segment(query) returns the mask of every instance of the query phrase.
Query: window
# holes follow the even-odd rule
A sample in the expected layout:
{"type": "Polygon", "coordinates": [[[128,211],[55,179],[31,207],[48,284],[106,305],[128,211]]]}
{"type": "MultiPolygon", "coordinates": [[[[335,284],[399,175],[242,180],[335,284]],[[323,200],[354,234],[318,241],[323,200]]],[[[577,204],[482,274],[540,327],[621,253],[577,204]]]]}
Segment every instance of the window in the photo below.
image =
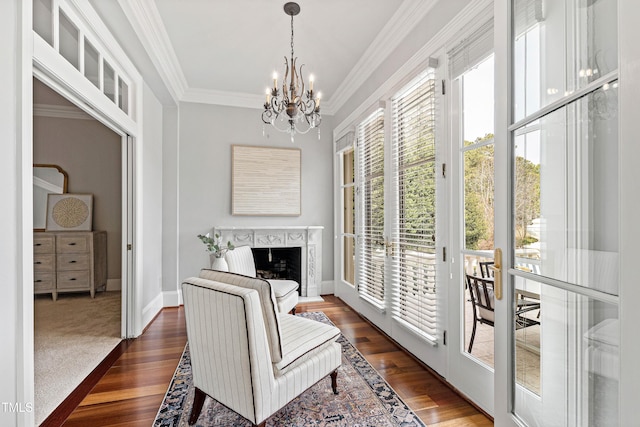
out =
{"type": "Polygon", "coordinates": [[[358,291],[360,296],[382,309],[385,303],[385,250],[384,227],[384,109],[378,109],[358,126],[357,158],[358,170],[358,196],[359,208],[357,225],[358,233],[358,291]]]}
{"type": "Polygon", "coordinates": [[[436,177],[435,96],[435,73],[431,68],[415,79],[392,100],[392,138],[393,188],[396,193],[397,206],[392,235],[396,252],[393,258],[393,269],[395,289],[393,297],[393,317],[407,326],[436,340],[436,323],[436,177]]]}
{"type": "Polygon", "coordinates": [[[342,180],[341,185],[343,209],[342,215],[343,221],[342,231],[343,257],[343,264],[342,279],[351,285],[355,285],[355,184],[355,153],[353,147],[342,153],[342,180]]]}

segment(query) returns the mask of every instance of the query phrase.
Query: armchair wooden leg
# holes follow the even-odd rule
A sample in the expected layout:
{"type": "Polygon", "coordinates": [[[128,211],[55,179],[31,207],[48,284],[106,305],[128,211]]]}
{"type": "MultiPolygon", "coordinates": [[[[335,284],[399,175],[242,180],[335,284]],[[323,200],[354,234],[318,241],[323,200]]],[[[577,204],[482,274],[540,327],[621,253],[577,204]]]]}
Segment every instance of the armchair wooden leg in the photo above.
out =
{"type": "Polygon", "coordinates": [[[204,403],[206,398],[206,394],[198,388],[196,386],[195,390],[194,399],[192,408],[188,423],[190,425],[195,424],[201,412],[204,403]]]}
{"type": "Polygon", "coordinates": [[[296,314],[296,307],[294,306],[291,311],[291,314],[294,315],[296,314]]]}
{"type": "Polygon", "coordinates": [[[331,384],[333,392],[336,396],[338,394],[337,385],[337,370],[335,370],[330,374],[331,380],[331,384]]]}
{"type": "Polygon", "coordinates": [[[265,427],[266,425],[266,420],[261,423],[257,425],[254,424],[254,426],[259,427],[265,427]]]}

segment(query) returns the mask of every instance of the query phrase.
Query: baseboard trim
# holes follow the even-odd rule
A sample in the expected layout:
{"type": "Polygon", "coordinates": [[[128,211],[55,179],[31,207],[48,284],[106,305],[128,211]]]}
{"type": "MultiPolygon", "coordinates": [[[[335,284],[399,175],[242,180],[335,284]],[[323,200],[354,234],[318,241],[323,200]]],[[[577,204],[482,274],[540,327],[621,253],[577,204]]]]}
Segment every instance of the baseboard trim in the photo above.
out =
{"type": "Polygon", "coordinates": [[[122,288],[122,280],[120,279],[107,279],[106,287],[106,291],[120,291],[122,288]]]}
{"type": "Polygon", "coordinates": [[[322,281],[320,285],[319,294],[320,295],[327,295],[334,294],[335,292],[335,283],[334,279],[329,281],[322,281]]]}
{"type": "Polygon", "coordinates": [[[177,307],[182,305],[182,300],[180,291],[165,291],[162,293],[163,301],[163,307],[177,307]]]}
{"type": "Polygon", "coordinates": [[[142,315],[142,321],[143,329],[151,322],[160,311],[163,307],[163,294],[159,293],[151,302],[144,307],[142,315]]]}

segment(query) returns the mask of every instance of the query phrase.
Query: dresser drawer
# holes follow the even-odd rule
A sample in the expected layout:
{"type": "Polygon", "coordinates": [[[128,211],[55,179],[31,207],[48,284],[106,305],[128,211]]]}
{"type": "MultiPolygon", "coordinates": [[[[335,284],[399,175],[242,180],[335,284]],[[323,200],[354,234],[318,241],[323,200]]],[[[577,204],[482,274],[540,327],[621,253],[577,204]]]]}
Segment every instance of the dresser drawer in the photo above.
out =
{"type": "Polygon", "coordinates": [[[54,289],[53,273],[34,273],[34,292],[36,293],[41,292],[45,292],[50,291],[54,289]]]}
{"type": "Polygon", "coordinates": [[[57,273],[57,287],[59,290],[80,289],[89,289],[90,285],[90,273],[87,269],[83,271],[66,271],[57,273]]]}
{"type": "Polygon", "coordinates": [[[89,253],[80,253],[76,254],[70,253],[72,254],[62,254],[58,255],[57,260],[57,271],[89,270],[90,266],[89,253]]]}
{"type": "Polygon", "coordinates": [[[47,272],[54,273],[54,266],[55,254],[34,254],[34,272],[47,272]]]}
{"type": "Polygon", "coordinates": [[[55,240],[54,236],[45,235],[41,236],[34,236],[34,254],[47,253],[53,253],[54,251],[55,240]]]}
{"type": "Polygon", "coordinates": [[[58,254],[63,253],[69,253],[88,252],[90,245],[89,240],[92,236],[89,234],[80,235],[76,234],[68,235],[58,234],[56,241],[56,249],[58,254]]]}

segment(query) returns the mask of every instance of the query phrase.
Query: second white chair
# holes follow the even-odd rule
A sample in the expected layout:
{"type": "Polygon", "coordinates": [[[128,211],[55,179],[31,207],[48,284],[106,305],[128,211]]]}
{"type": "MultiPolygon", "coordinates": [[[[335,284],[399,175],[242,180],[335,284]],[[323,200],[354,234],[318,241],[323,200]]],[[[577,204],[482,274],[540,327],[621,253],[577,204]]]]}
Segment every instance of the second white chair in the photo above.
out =
{"type": "MultiPolygon", "coordinates": [[[[270,284],[274,291],[279,312],[282,313],[291,313],[295,315],[295,308],[298,302],[299,295],[298,290],[299,284],[295,281],[291,280],[271,279],[266,279],[270,284]]],[[[247,246],[240,246],[227,252],[225,256],[229,272],[243,275],[255,278],[257,277],[255,263],[251,247],[247,246]]]]}

